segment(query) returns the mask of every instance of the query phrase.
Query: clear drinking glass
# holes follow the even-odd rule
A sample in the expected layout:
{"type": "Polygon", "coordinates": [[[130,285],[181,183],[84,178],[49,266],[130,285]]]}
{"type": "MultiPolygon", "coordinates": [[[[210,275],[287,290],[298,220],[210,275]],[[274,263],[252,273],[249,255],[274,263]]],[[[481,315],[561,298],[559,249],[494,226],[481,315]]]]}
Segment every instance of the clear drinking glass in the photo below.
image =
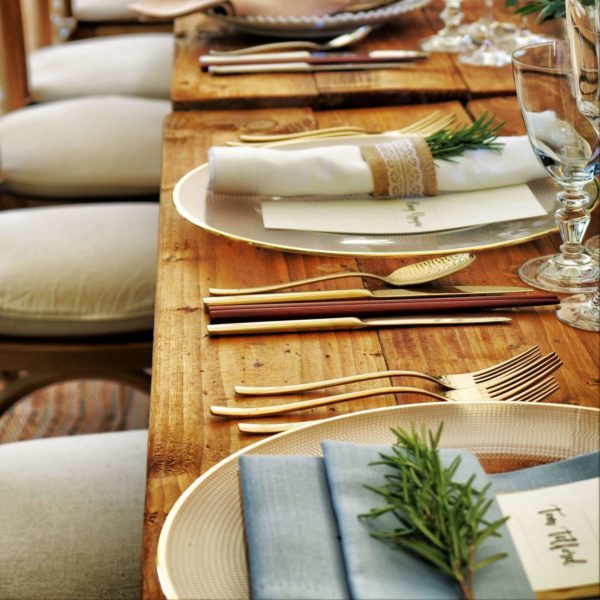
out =
{"type": "MultiPolygon", "coordinates": [[[[600,6],[598,2],[591,4],[584,4],[579,0],[566,0],[566,32],[570,48],[570,55],[574,76],[576,102],[580,111],[590,122],[599,136],[600,134],[600,90],[599,86],[600,52],[600,6]]],[[[600,331],[600,288],[593,294],[578,294],[564,299],[557,310],[557,315],[560,320],[572,326],[592,331],[600,331]]],[[[600,234],[589,239],[585,245],[587,252],[596,262],[600,264],[600,234]]]]}
{"type": "MultiPolygon", "coordinates": [[[[577,294],[563,299],[556,311],[557,317],[563,322],[571,326],[581,329],[592,331],[600,332],[600,288],[593,294],[577,294]]],[[[585,247],[590,256],[598,263],[600,263],[600,235],[596,235],[588,240],[585,247]]]]}
{"type": "Polygon", "coordinates": [[[483,25],[483,39],[481,45],[472,51],[459,55],[459,62],[476,66],[501,67],[511,63],[511,57],[509,53],[495,45],[492,39],[492,24],[494,23],[493,10],[493,0],[484,0],[484,13],[481,21],[483,25]]]}
{"type": "Polygon", "coordinates": [[[434,35],[421,40],[420,45],[423,50],[429,52],[447,52],[451,53],[464,52],[472,48],[473,44],[469,36],[461,32],[461,25],[463,14],[461,11],[461,6],[462,0],[445,0],[444,8],[440,14],[440,16],[445,26],[434,35]]]}
{"type": "Polygon", "coordinates": [[[527,283],[538,288],[560,292],[592,292],[599,282],[599,267],[583,249],[582,240],[590,219],[588,208],[589,197],[585,188],[600,172],[600,142],[598,134],[591,122],[579,111],[575,93],[575,84],[568,45],[563,40],[524,47],[513,54],[513,66],[518,100],[529,139],[535,153],[550,175],[562,188],[557,197],[560,205],[555,214],[562,240],[561,254],[535,258],[525,263],[519,270],[520,277],[527,283]]]}
{"type": "Polygon", "coordinates": [[[557,38],[532,32],[529,28],[528,23],[528,17],[522,14],[519,19],[519,23],[514,31],[502,34],[496,37],[496,44],[508,52],[512,52],[520,48],[530,45],[552,41],[557,38]]]}

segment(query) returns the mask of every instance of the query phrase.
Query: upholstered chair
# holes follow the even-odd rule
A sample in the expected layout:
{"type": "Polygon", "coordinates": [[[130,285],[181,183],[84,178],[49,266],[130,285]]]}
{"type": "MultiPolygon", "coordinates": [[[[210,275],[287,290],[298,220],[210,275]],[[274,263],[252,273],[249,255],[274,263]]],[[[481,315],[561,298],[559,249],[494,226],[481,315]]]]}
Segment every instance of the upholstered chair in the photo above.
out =
{"type": "MultiPolygon", "coordinates": [[[[169,101],[135,97],[103,95],[68,99],[18,108],[0,117],[0,166],[2,177],[0,197],[8,207],[33,205],[37,208],[12,208],[0,212],[0,414],[24,396],[41,387],[68,379],[99,378],[124,382],[149,392],[158,215],[162,121],[170,109],[169,101]]],[[[7,96],[13,108],[24,105],[28,98],[24,64],[15,50],[23,47],[19,1],[0,1],[0,24],[7,66],[7,96]]]]}
{"type": "Polygon", "coordinates": [[[143,44],[134,51],[125,49],[146,36],[132,36],[114,41],[122,50],[123,56],[116,59],[97,47],[93,60],[104,61],[117,71],[116,80],[102,70],[96,71],[87,59],[72,71],[66,71],[62,80],[53,78],[53,65],[58,64],[63,48],[67,54],[72,49],[83,48],[86,52],[91,49],[82,42],[72,42],[40,50],[40,54],[30,53],[30,65],[46,63],[36,85],[28,77],[37,70],[27,68],[22,17],[19,0],[4,0],[0,5],[0,30],[3,47],[0,56],[5,56],[5,110],[12,111],[0,117],[0,165],[4,192],[31,195],[40,198],[89,198],[157,195],[159,189],[162,122],[171,109],[169,101],[118,94],[127,91],[131,93],[158,86],[166,88],[164,80],[170,78],[171,40],[160,44],[160,68],[153,76],[151,66],[137,68],[131,56],[144,57],[143,44]],[[27,106],[34,100],[43,100],[65,96],[70,99],[27,106]],[[86,89],[85,78],[95,80],[86,89]],[[79,79],[79,70],[86,71],[85,77],[79,79]],[[125,86],[118,84],[121,79],[127,82],[125,86]]]}
{"type": "Polygon", "coordinates": [[[93,203],[17,209],[0,211],[0,379],[4,380],[0,390],[0,415],[27,394],[51,384],[72,379],[102,379],[122,382],[149,393],[151,359],[158,221],[158,204],[139,202],[93,203]]]}
{"type": "Polygon", "coordinates": [[[44,102],[69,98],[96,95],[126,95],[150,98],[169,99],[174,40],[171,33],[145,33],[111,36],[51,45],[33,50],[26,55],[23,40],[23,26],[19,0],[3,0],[2,17],[4,22],[0,24],[7,58],[15,65],[13,79],[8,81],[5,90],[5,109],[13,109],[21,106],[24,98],[26,102],[44,102]]]}
{"type": "Polygon", "coordinates": [[[64,23],[69,32],[69,39],[79,39],[107,35],[114,35],[116,33],[157,32],[172,31],[172,21],[142,20],[134,13],[128,10],[128,6],[133,0],[54,0],[53,4],[57,13],[54,20],[58,24],[64,23]]]}
{"type": "Polygon", "coordinates": [[[141,560],[143,512],[145,487],[147,433],[143,431],[122,432],[41,439],[0,445],[0,597],[4,600],[135,600],[141,596],[141,560]]]}

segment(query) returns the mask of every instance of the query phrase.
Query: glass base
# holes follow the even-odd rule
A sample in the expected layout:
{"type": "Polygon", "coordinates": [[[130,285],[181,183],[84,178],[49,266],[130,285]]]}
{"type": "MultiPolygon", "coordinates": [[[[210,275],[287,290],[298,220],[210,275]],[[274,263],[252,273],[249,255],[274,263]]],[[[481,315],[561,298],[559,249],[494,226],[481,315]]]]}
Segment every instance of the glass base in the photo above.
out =
{"type": "Polygon", "coordinates": [[[560,254],[535,258],[528,261],[520,267],[518,274],[523,281],[536,288],[558,292],[594,292],[599,282],[599,267],[588,257],[588,262],[570,265],[558,261],[563,258],[560,254]]]}
{"type": "Polygon", "coordinates": [[[590,331],[600,332],[600,311],[592,302],[594,296],[587,294],[579,294],[564,299],[556,310],[557,319],[573,327],[590,331]]]}
{"type": "Polygon", "coordinates": [[[518,29],[515,33],[502,36],[495,38],[497,45],[507,52],[511,53],[516,50],[525,46],[552,41],[556,39],[552,37],[534,33],[526,29],[518,29]]]}
{"type": "Polygon", "coordinates": [[[460,34],[445,35],[442,33],[438,33],[438,34],[431,36],[420,41],[420,46],[422,50],[429,52],[444,52],[453,53],[466,52],[472,49],[473,45],[468,37],[460,34]]]}
{"type": "Polygon", "coordinates": [[[497,48],[489,42],[484,42],[484,44],[472,52],[460,55],[458,59],[460,62],[474,66],[495,67],[502,67],[511,63],[511,56],[503,50],[497,48]]]}
{"type": "Polygon", "coordinates": [[[596,262],[600,262],[600,235],[595,235],[588,240],[585,244],[585,250],[596,262]]]}
{"type": "Polygon", "coordinates": [[[486,19],[481,19],[475,22],[466,24],[459,27],[461,33],[471,38],[475,43],[479,44],[483,43],[488,32],[494,40],[498,37],[502,37],[515,34],[517,30],[517,26],[511,23],[493,21],[489,23],[489,31],[488,28],[488,23],[486,19]]]}

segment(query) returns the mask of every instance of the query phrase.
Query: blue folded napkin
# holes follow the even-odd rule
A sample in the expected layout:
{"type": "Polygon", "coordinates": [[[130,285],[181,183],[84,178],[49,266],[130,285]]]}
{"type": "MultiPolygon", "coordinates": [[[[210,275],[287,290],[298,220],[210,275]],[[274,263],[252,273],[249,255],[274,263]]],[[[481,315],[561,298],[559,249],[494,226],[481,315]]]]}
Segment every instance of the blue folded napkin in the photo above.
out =
{"type": "MultiPolygon", "coordinates": [[[[357,515],[381,504],[381,498],[363,487],[364,482],[380,486],[380,476],[374,481],[378,467],[364,465],[378,458],[379,451],[389,452],[389,447],[362,446],[334,442],[325,444],[326,457],[337,481],[337,501],[355,503],[355,496],[368,495],[366,505],[343,508],[346,518],[335,515],[322,459],[308,456],[241,456],[240,461],[243,506],[252,595],[255,600],[303,600],[361,598],[427,599],[459,597],[451,580],[440,576],[423,562],[368,535],[373,522],[359,521],[357,515]],[[361,536],[349,546],[346,536],[344,553],[354,561],[348,565],[348,585],[336,519],[340,519],[340,531],[360,530],[361,536]],[[342,483],[343,475],[337,473],[339,464],[354,482],[342,483]],[[375,543],[379,557],[370,554],[375,543]]],[[[567,483],[597,476],[600,456],[597,452],[555,463],[508,473],[486,476],[475,457],[467,451],[440,450],[443,463],[450,463],[457,453],[461,456],[460,474],[465,479],[475,472],[478,487],[491,479],[495,491],[508,492],[567,483]]],[[[505,547],[507,541],[512,549],[512,542],[507,532],[501,543],[510,553],[510,557],[478,572],[476,583],[476,598],[531,598],[532,593],[520,565],[515,566],[516,552],[505,547]]]]}
{"type": "Polygon", "coordinates": [[[600,452],[596,451],[556,462],[511,472],[494,474],[488,477],[492,480],[495,493],[505,493],[529,490],[537,488],[566,484],[593,478],[600,476],[600,452]]]}
{"type": "Polygon", "coordinates": [[[346,599],[350,598],[347,586],[338,534],[321,458],[306,456],[259,456],[241,455],[240,470],[252,596],[256,600],[306,600],[346,599]]]}
{"type": "MultiPolygon", "coordinates": [[[[450,598],[460,600],[462,595],[458,586],[451,578],[433,570],[430,564],[410,553],[395,548],[369,535],[374,530],[388,531],[396,528],[396,518],[389,513],[373,521],[357,520],[357,515],[369,512],[371,508],[380,507],[384,502],[380,496],[365,488],[365,484],[375,487],[382,485],[385,474],[392,471],[385,465],[368,465],[380,459],[380,453],[391,454],[390,448],[385,446],[365,446],[342,442],[324,442],[322,446],[327,477],[341,536],[341,542],[352,598],[379,600],[393,600],[423,598],[430,600],[450,598]]],[[[475,583],[475,596],[479,599],[525,600],[534,596],[507,528],[503,526],[500,531],[502,538],[492,537],[483,542],[478,557],[508,552],[507,558],[477,572],[475,583]]],[[[474,455],[461,450],[440,450],[440,459],[447,468],[457,455],[462,458],[454,479],[465,482],[474,474],[474,487],[480,489],[489,481],[478,460],[474,455]]],[[[487,514],[486,519],[495,520],[503,516],[498,504],[494,503],[487,514]]]]}

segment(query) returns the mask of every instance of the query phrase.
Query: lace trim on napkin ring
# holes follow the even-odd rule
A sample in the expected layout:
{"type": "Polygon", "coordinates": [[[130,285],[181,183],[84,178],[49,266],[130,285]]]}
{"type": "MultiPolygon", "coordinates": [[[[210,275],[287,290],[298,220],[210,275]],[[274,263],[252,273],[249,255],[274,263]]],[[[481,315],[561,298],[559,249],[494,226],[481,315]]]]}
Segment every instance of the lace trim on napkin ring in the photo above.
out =
{"type": "Polygon", "coordinates": [[[414,197],[437,194],[437,183],[434,164],[430,149],[422,136],[406,136],[397,141],[365,146],[361,148],[362,157],[368,164],[372,173],[374,186],[372,196],[409,197],[414,197]]]}

